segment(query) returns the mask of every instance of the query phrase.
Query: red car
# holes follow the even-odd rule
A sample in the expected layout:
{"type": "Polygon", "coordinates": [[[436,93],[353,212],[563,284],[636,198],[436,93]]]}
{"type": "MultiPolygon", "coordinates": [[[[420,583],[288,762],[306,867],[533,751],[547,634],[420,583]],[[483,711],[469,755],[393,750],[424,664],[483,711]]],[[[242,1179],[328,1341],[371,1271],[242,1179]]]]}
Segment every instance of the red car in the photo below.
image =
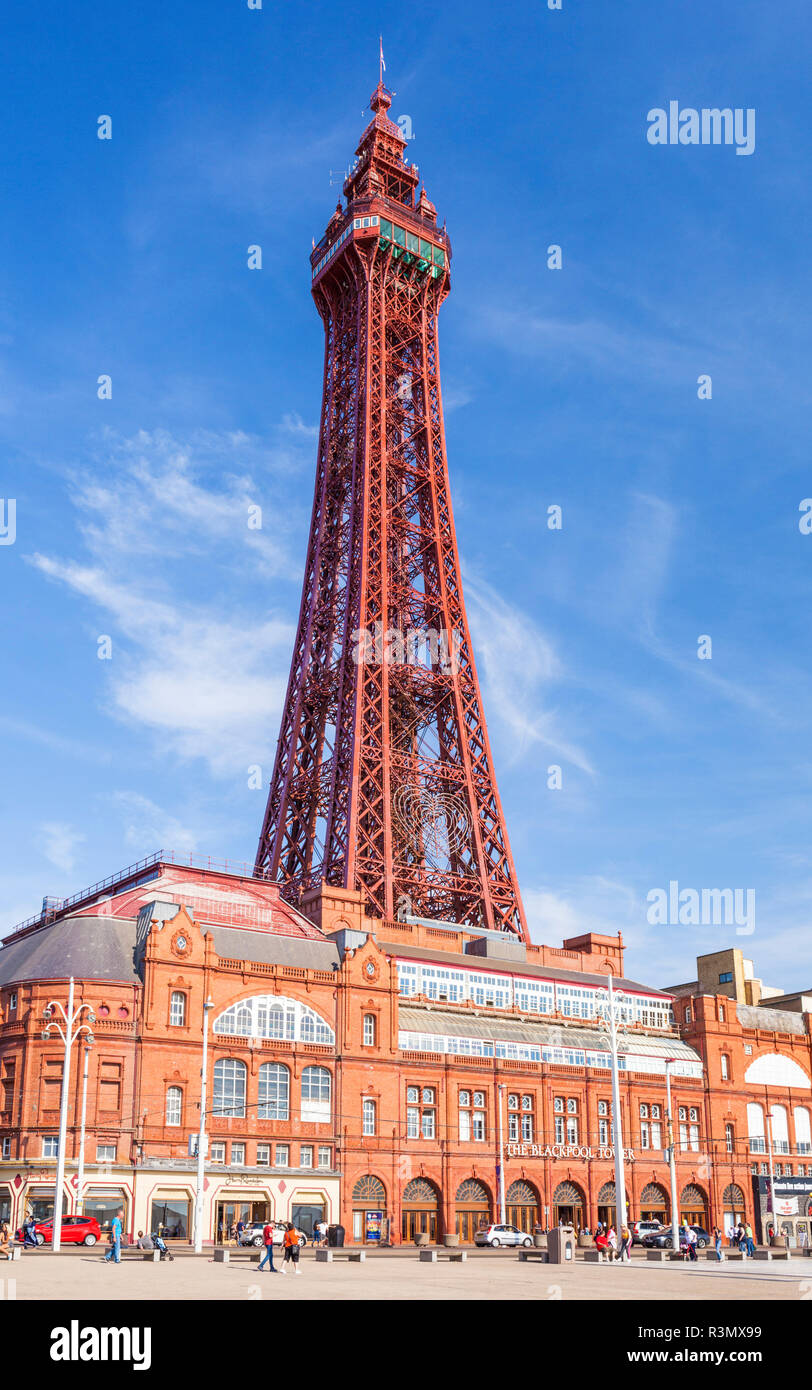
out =
{"type": "MultiPolygon", "coordinates": [[[[101,1230],[97,1220],[79,1215],[63,1217],[61,1229],[61,1243],[79,1243],[89,1246],[95,1245],[101,1237],[101,1230]]],[[[35,1231],[38,1246],[53,1241],[53,1220],[49,1219],[36,1224],[35,1231]]],[[[25,1233],[22,1228],[16,1232],[16,1241],[23,1242],[25,1233]]]]}

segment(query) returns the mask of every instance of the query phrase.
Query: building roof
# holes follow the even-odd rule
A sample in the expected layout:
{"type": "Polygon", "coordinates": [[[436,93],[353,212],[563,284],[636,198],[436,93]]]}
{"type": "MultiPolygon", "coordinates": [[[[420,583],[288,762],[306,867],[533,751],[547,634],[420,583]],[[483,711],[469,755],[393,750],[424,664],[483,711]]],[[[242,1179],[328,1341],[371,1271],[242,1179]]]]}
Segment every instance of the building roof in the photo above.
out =
{"type": "MultiPolygon", "coordinates": [[[[607,1031],[585,1027],[539,1022],[532,1019],[517,1019],[439,1009],[433,1007],[401,1004],[399,1010],[399,1028],[404,1031],[433,1035],[486,1039],[605,1052],[610,1048],[607,1031]]],[[[659,1056],[694,1062],[702,1061],[696,1050],[672,1035],[635,1034],[619,1039],[619,1052],[635,1055],[659,1056]]]]}
{"type": "MultiPolygon", "coordinates": [[[[573,969],[532,965],[523,961],[505,960],[499,958],[457,953],[419,947],[404,943],[379,940],[378,944],[381,950],[393,956],[435,962],[450,968],[479,970],[485,973],[501,973],[578,984],[593,985],[606,988],[608,977],[607,973],[577,971],[573,969]]],[[[669,998],[663,991],[622,977],[613,976],[613,987],[632,991],[651,997],[669,998]]]]}
{"type": "Polygon", "coordinates": [[[38,979],[65,979],[71,977],[137,983],[139,979],[135,964],[135,924],[131,921],[95,916],[75,915],[59,920],[16,941],[12,939],[0,948],[0,984],[38,979]]]}
{"type": "Polygon", "coordinates": [[[737,1018],[744,1028],[800,1034],[807,1033],[802,1013],[781,1010],[773,1007],[741,1005],[737,1006],[737,1018]]]}
{"type": "Polygon", "coordinates": [[[215,948],[220,958],[235,959],[258,963],[270,963],[316,970],[328,971],[338,968],[340,964],[340,954],[336,943],[323,939],[298,938],[286,935],[265,934],[249,930],[244,931],[229,927],[204,927],[205,933],[213,937],[215,948]]]}

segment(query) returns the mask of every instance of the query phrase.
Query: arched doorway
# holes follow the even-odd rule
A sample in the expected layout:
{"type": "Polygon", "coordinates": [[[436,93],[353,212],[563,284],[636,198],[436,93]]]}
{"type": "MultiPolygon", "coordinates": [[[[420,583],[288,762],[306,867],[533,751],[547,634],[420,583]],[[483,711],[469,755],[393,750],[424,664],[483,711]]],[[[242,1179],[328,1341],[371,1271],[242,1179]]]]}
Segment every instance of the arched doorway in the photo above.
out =
{"type": "Polygon", "coordinates": [[[506,1212],[507,1222],[532,1235],[533,1230],[539,1219],[539,1197],[534,1188],[524,1180],[517,1180],[512,1183],[506,1192],[506,1212]]]}
{"type": "Polygon", "coordinates": [[[584,1224],[584,1197],[582,1191],[574,1183],[567,1181],[557,1185],[553,1195],[553,1216],[554,1224],[562,1223],[580,1229],[584,1224]]]}
{"type": "Polygon", "coordinates": [[[402,1237],[404,1241],[412,1241],[417,1233],[427,1233],[433,1243],[441,1236],[439,1213],[439,1194],[433,1183],[424,1178],[416,1178],[407,1183],[402,1193],[402,1237]]]}
{"type": "Polygon", "coordinates": [[[492,1217],[491,1199],[487,1188],[478,1180],[471,1178],[462,1183],[456,1193],[456,1210],[457,1232],[463,1242],[473,1243],[475,1232],[482,1226],[490,1224],[492,1217]]]}
{"type": "Polygon", "coordinates": [[[725,1188],[722,1201],[723,1209],[723,1219],[722,1224],[723,1234],[728,1240],[730,1231],[746,1221],[744,1195],[742,1189],[736,1184],[732,1183],[725,1188]]]}
{"type": "Polygon", "coordinates": [[[643,1189],[640,1199],[640,1219],[647,1221],[658,1221],[662,1224],[667,1224],[668,1218],[667,1214],[668,1208],[666,1191],[658,1183],[650,1183],[643,1189]]]}
{"type": "MultiPolygon", "coordinates": [[[[597,1209],[598,1221],[605,1226],[614,1225],[616,1220],[616,1187],[614,1182],[608,1182],[603,1185],[599,1191],[597,1201],[597,1209]]],[[[631,1219],[629,1215],[628,1191],[626,1195],[627,1220],[631,1219]]]]}
{"type": "Polygon", "coordinates": [[[367,1173],[356,1182],[352,1192],[352,1238],[354,1242],[374,1244],[379,1244],[385,1234],[384,1227],[386,1219],[386,1193],[384,1185],[378,1177],[367,1173]]]}
{"type": "Polygon", "coordinates": [[[699,1226],[708,1229],[708,1211],[707,1198],[702,1189],[693,1184],[689,1184],[683,1189],[680,1200],[680,1217],[683,1224],[699,1226]]]}

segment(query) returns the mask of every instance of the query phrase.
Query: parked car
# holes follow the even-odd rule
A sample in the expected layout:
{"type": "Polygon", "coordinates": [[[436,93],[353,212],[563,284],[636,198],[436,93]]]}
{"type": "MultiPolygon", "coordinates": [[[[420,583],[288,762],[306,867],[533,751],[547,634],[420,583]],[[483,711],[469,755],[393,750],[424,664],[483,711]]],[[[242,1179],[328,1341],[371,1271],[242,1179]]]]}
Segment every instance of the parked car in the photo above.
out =
{"type": "Polygon", "coordinates": [[[633,1245],[643,1244],[645,1236],[658,1233],[662,1230],[662,1223],[656,1220],[638,1220],[632,1224],[631,1228],[633,1245]]]}
{"type": "Polygon", "coordinates": [[[532,1236],[510,1224],[493,1224],[476,1231],[474,1238],[475,1245],[496,1248],[503,1246],[533,1246],[532,1236]]]}
{"type": "MultiPolygon", "coordinates": [[[[672,1249],[673,1245],[671,1226],[661,1226],[659,1230],[644,1237],[642,1244],[649,1248],[672,1249]]],[[[698,1225],[692,1225],[691,1228],[697,1235],[696,1245],[697,1249],[704,1249],[710,1242],[710,1234],[698,1225]]],[[[686,1228],[682,1224],[679,1228],[680,1242],[684,1236],[686,1228]]]]}
{"type": "MultiPolygon", "coordinates": [[[[255,1222],[247,1225],[240,1235],[239,1242],[240,1246],[247,1246],[262,1247],[264,1243],[263,1234],[266,1222],[255,1222]]],[[[273,1240],[274,1246],[281,1246],[283,1242],[286,1226],[284,1222],[273,1222],[273,1240]]],[[[308,1239],[304,1232],[299,1231],[299,1245],[302,1249],[307,1245],[308,1239]]]]}
{"type": "MultiPolygon", "coordinates": [[[[79,1215],[73,1216],[63,1216],[61,1227],[61,1242],[82,1244],[86,1246],[94,1246],[101,1237],[101,1229],[97,1219],[79,1215]]],[[[49,1219],[35,1225],[35,1235],[39,1246],[53,1241],[53,1220],[49,1219]]],[[[16,1233],[16,1240],[22,1242],[24,1238],[24,1231],[21,1227],[16,1233]]]]}

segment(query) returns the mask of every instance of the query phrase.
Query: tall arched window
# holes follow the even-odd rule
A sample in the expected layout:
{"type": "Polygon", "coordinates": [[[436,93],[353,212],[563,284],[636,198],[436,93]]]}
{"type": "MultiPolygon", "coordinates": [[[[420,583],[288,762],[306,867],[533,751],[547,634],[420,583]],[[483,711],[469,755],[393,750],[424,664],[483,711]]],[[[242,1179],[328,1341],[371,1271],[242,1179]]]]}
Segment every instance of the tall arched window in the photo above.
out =
{"type": "Polygon", "coordinates": [[[308,1066],[302,1071],[301,1090],[301,1118],[303,1122],[320,1123],[330,1122],[331,1083],[331,1074],[326,1068],[318,1066],[308,1066]]]}
{"type": "Polygon", "coordinates": [[[289,1120],[289,1069],[283,1065],[269,1062],[261,1065],[259,1069],[258,1096],[258,1118],[268,1120],[289,1120]]]}
{"type": "Polygon", "coordinates": [[[171,1086],[167,1089],[166,1096],[166,1122],[167,1126],[180,1126],[182,1118],[182,1101],[183,1097],[182,1088],[175,1086],[171,1086]]]}
{"type": "Polygon", "coordinates": [[[245,1118],[246,1080],[247,1071],[245,1063],[236,1059],[222,1058],[215,1062],[212,1111],[213,1115],[234,1118],[245,1118]]]}
{"type": "Polygon", "coordinates": [[[365,1014],[363,1020],[363,1045],[367,1047],[371,1047],[375,1046],[376,1038],[376,1017],[372,1014],[365,1014]]]}
{"type": "Polygon", "coordinates": [[[789,1152],[788,1116],[786,1107],[775,1103],[771,1108],[771,1127],[772,1145],[775,1152],[784,1154],[789,1152]]]}
{"type": "Polygon", "coordinates": [[[795,1130],[796,1149],[799,1154],[812,1154],[812,1137],[810,1133],[810,1115],[806,1109],[798,1107],[793,1110],[793,1119],[795,1130]]]}
{"type": "Polygon", "coordinates": [[[363,1134],[366,1136],[374,1136],[376,1133],[376,1104],[374,1100],[364,1099],[363,1104],[363,1134]]]}
{"type": "Polygon", "coordinates": [[[764,1113],[761,1105],[751,1101],[747,1106],[747,1113],[749,1148],[751,1153],[766,1153],[767,1149],[765,1135],[764,1113]]]}
{"type": "Polygon", "coordinates": [[[169,1022],[171,1026],[176,1026],[180,1027],[185,1026],[186,1016],[186,995],[181,991],[173,991],[171,995],[170,1004],[170,1011],[169,1022]]]}

